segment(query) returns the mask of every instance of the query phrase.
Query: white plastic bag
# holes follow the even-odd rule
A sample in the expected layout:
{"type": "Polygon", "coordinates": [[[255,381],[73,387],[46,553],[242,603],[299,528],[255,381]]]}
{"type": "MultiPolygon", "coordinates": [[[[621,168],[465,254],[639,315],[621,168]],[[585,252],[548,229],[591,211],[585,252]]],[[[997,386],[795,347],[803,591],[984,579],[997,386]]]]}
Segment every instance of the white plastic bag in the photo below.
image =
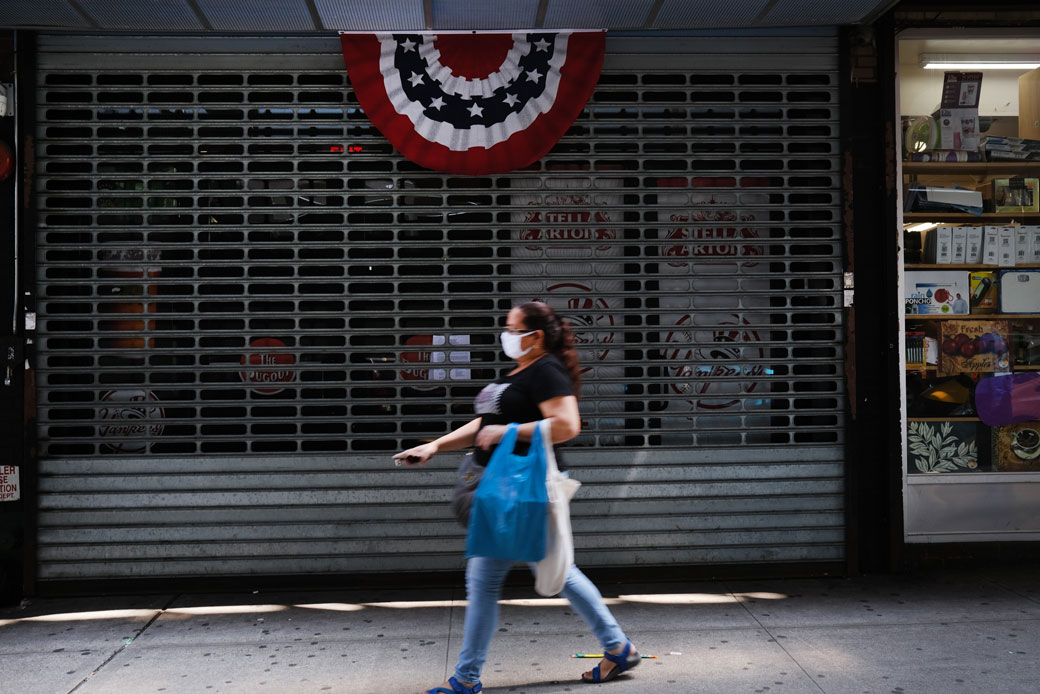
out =
{"type": "Polygon", "coordinates": [[[580,486],[580,482],[559,471],[553,451],[550,426],[544,419],[537,423],[542,429],[542,437],[546,450],[547,471],[546,484],[549,502],[546,554],[536,565],[535,574],[535,589],[538,594],[545,596],[555,596],[561,592],[574,559],[574,549],[569,510],[569,502],[580,486]]]}

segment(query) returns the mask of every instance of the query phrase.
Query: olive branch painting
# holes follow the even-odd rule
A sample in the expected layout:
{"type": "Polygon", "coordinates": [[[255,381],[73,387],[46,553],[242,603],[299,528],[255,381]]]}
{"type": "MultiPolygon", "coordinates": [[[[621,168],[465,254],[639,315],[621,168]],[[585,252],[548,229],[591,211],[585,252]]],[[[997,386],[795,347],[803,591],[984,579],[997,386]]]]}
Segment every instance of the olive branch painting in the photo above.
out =
{"type": "Polygon", "coordinates": [[[928,473],[954,472],[964,470],[975,470],[978,466],[978,449],[974,440],[964,440],[953,433],[953,422],[938,423],[918,422],[910,422],[908,428],[908,448],[911,461],[919,472],[928,473]]]}

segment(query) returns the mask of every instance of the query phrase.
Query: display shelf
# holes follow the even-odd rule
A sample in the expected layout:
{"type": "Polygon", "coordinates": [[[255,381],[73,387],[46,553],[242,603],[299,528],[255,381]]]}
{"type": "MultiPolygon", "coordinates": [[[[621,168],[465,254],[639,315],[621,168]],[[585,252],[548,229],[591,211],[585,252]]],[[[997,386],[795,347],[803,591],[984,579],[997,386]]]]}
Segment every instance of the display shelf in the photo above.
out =
{"type": "Polygon", "coordinates": [[[981,421],[979,417],[953,416],[947,417],[908,417],[907,422],[933,422],[956,421],[968,422],[973,421],[981,421]]]}
{"type": "MultiPolygon", "coordinates": [[[[902,173],[912,180],[918,175],[956,176],[977,175],[981,184],[991,177],[1035,175],[1040,173],[1040,161],[936,162],[915,162],[903,161],[902,166],[902,173]]],[[[985,223],[1003,223],[1017,220],[1040,221],[1040,212],[1029,211],[1007,212],[986,212],[978,215],[966,212],[927,212],[903,212],[903,219],[907,222],[964,222],[977,221],[985,223]]]]}
{"type": "Polygon", "coordinates": [[[1011,222],[1017,220],[1040,220],[1040,213],[1034,212],[1004,213],[989,212],[980,214],[945,212],[903,212],[903,222],[968,222],[972,221],[991,222],[1011,222]]]}
{"type": "Polygon", "coordinates": [[[902,161],[903,174],[938,174],[951,175],[979,173],[984,174],[1026,173],[1040,170],[1040,161],[1021,162],[1017,161],[960,162],[959,162],[920,162],[902,161]]]}
{"type": "MultiPolygon", "coordinates": [[[[967,484],[971,485],[980,484],[988,484],[1011,485],[1023,484],[1028,485],[1028,489],[1035,490],[1037,484],[1040,480],[1040,472],[979,471],[968,473],[949,474],[945,473],[911,473],[907,475],[906,480],[908,484],[924,485],[967,484]]],[[[1035,509],[1035,504],[1030,509],[1035,509]]]]}
{"type": "Polygon", "coordinates": [[[1011,319],[1040,319],[1040,314],[1036,313],[1031,313],[1027,314],[923,314],[904,314],[905,321],[930,320],[988,320],[1011,319]]]}
{"type": "MultiPolygon", "coordinates": [[[[1040,371],[1040,365],[1012,365],[1010,373],[1030,371],[1040,371]]],[[[905,372],[932,372],[937,371],[937,367],[934,365],[929,365],[924,367],[916,366],[905,366],[905,372]]]]}
{"type": "Polygon", "coordinates": [[[976,263],[937,264],[931,263],[927,264],[921,263],[907,263],[903,265],[905,269],[925,269],[932,270],[955,269],[980,270],[1007,270],[1030,269],[1040,269],[1040,264],[1023,264],[1012,266],[1005,266],[988,264],[976,263]]]}

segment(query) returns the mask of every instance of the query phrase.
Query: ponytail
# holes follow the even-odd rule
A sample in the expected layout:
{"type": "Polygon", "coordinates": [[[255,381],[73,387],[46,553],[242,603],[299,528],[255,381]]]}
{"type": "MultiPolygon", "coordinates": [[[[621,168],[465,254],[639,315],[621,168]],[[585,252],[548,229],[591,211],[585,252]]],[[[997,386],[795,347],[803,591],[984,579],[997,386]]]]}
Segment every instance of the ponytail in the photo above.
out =
{"type": "Polygon", "coordinates": [[[576,347],[575,335],[568,321],[561,319],[549,305],[539,301],[521,303],[518,307],[524,317],[524,326],[530,330],[543,330],[545,349],[559,359],[567,370],[571,380],[575,396],[580,398],[581,372],[580,361],[576,347]]]}

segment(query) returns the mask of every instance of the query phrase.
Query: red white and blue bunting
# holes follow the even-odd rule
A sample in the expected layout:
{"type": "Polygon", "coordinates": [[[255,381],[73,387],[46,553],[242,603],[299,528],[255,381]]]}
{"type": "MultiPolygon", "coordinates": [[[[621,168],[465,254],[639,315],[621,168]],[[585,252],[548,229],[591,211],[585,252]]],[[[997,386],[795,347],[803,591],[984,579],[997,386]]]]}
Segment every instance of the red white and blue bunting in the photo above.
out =
{"type": "Polygon", "coordinates": [[[547,153],[574,122],[592,94],[602,69],[605,43],[604,31],[559,33],[413,34],[340,34],[349,79],[360,104],[370,120],[403,156],[426,168],[448,173],[478,175],[497,174],[527,167],[547,153]]]}

